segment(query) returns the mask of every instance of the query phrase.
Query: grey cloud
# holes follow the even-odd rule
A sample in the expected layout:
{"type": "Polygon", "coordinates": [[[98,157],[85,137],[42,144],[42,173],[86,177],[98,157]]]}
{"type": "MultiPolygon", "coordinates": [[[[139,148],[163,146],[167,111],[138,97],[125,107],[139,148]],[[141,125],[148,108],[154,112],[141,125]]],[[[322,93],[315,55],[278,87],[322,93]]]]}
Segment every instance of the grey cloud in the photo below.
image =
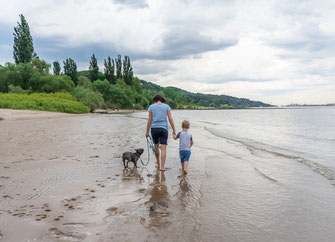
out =
{"type": "Polygon", "coordinates": [[[54,36],[53,37],[43,38],[35,38],[34,44],[36,53],[42,58],[50,62],[57,60],[60,61],[64,60],[67,58],[71,58],[78,62],[83,63],[87,63],[87,67],[89,64],[89,60],[93,52],[96,56],[100,65],[102,65],[104,59],[110,56],[114,59],[118,53],[123,54],[121,50],[118,50],[114,45],[89,44],[77,46],[66,46],[67,40],[64,36],[54,36]]]}
{"type": "Polygon", "coordinates": [[[174,69],[176,68],[171,67],[168,63],[156,61],[148,63],[141,61],[137,61],[139,62],[133,62],[133,67],[136,73],[136,74],[140,75],[159,74],[163,75],[163,77],[165,73],[169,73],[176,70],[174,69]]]}
{"type": "Polygon", "coordinates": [[[305,27],[296,32],[296,39],[292,40],[272,40],[270,44],[271,45],[276,47],[288,49],[292,51],[297,50],[304,50],[313,52],[317,52],[325,50],[333,49],[333,44],[335,41],[335,37],[322,32],[318,27],[306,26],[305,27]]]}
{"type": "Polygon", "coordinates": [[[208,36],[203,35],[196,31],[188,30],[185,29],[181,30],[176,30],[168,31],[162,38],[162,45],[157,55],[151,57],[159,59],[179,59],[188,56],[192,55],[196,55],[210,51],[220,50],[235,45],[239,42],[236,40],[214,40],[208,36]]]}
{"type": "Polygon", "coordinates": [[[215,75],[208,78],[206,79],[208,80],[199,80],[193,79],[193,81],[202,83],[213,84],[220,84],[228,82],[265,82],[272,81],[275,79],[265,78],[255,78],[239,77],[233,74],[229,75],[225,75],[224,76],[220,75],[215,76],[215,75]]]}
{"type": "Polygon", "coordinates": [[[148,5],[146,1],[147,0],[113,0],[113,2],[119,4],[124,5],[135,8],[144,8],[148,7],[148,5]]]}

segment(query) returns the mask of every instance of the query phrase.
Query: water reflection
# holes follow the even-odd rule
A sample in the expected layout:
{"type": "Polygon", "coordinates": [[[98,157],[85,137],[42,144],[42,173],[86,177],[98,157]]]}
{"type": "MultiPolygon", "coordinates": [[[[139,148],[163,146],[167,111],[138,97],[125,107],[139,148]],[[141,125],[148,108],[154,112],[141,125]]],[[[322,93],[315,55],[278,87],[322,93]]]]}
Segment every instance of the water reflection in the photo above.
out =
{"type": "Polygon", "coordinates": [[[180,202],[183,209],[185,209],[189,203],[189,198],[192,194],[192,188],[189,184],[188,181],[187,176],[183,175],[179,177],[180,179],[179,185],[179,189],[177,193],[177,196],[180,202]]]}
{"type": "Polygon", "coordinates": [[[157,169],[154,179],[150,186],[151,187],[150,192],[151,198],[145,203],[148,205],[149,213],[149,227],[164,227],[170,223],[168,217],[172,214],[169,208],[171,202],[170,197],[166,183],[166,178],[164,172],[161,172],[157,169]]]}
{"type": "Polygon", "coordinates": [[[137,172],[139,171],[135,168],[130,169],[128,168],[129,169],[124,169],[123,172],[122,177],[123,181],[135,181],[133,180],[140,182],[138,183],[142,183],[143,179],[141,175],[141,172],[137,172]]]}

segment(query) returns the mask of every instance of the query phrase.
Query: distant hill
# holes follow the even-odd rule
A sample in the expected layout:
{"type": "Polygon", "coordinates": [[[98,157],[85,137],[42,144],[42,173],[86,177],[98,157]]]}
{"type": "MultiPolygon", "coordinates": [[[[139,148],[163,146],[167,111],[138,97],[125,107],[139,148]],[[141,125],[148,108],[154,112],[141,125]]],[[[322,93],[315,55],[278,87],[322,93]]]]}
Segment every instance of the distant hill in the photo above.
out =
{"type": "Polygon", "coordinates": [[[192,93],[179,88],[173,87],[162,87],[156,84],[142,80],[141,79],[142,86],[145,90],[149,90],[157,92],[170,93],[174,93],[181,94],[186,97],[187,102],[197,106],[209,107],[214,108],[238,108],[261,107],[272,107],[273,105],[268,104],[258,101],[254,101],[244,98],[238,98],[226,95],[217,95],[197,93],[192,93]]]}
{"type": "MultiPolygon", "coordinates": [[[[240,108],[263,107],[273,107],[273,105],[268,104],[258,101],[254,101],[244,98],[239,98],[226,95],[218,95],[197,93],[193,93],[179,88],[173,87],[163,87],[159,85],[144,80],[140,80],[141,83],[144,90],[146,90],[145,94],[146,98],[150,101],[154,93],[162,92],[167,99],[169,105],[173,108],[221,108],[225,109],[234,108],[240,108]]],[[[77,72],[79,76],[85,76],[90,78],[88,69],[87,70],[77,72]]],[[[103,72],[99,72],[99,79],[101,80],[105,79],[103,72]]]]}

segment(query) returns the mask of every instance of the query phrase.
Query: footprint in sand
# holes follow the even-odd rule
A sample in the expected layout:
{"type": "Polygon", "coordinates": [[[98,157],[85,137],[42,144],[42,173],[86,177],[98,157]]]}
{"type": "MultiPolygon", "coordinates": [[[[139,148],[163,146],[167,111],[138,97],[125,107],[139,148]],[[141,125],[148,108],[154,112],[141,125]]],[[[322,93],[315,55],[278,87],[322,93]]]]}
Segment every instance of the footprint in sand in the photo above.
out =
{"type": "Polygon", "coordinates": [[[113,215],[122,214],[126,211],[122,208],[115,207],[111,207],[107,209],[106,210],[109,215],[113,215]]]}
{"type": "Polygon", "coordinates": [[[8,195],[4,195],[3,198],[5,198],[14,199],[12,197],[8,195]]]}
{"type": "Polygon", "coordinates": [[[146,189],[142,188],[142,189],[137,190],[141,193],[145,193],[146,189]]]}

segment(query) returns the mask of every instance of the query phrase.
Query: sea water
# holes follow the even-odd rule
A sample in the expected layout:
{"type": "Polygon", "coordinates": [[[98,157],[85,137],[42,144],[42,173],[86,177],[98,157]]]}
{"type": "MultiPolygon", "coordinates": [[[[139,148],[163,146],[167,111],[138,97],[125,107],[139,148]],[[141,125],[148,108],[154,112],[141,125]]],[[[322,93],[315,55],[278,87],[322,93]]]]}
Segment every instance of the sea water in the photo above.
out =
{"type": "MultiPolygon", "coordinates": [[[[183,119],[190,120],[194,142],[188,174],[184,177],[179,170],[180,164],[178,158],[178,143],[169,136],[167,167],[172,168],[163,174],[157,172],[155,181],[150,185],[151,190],[148,202],[157,205],[164,213],[151,213],[150,218],[155,228],[159,226],[162,238],[183,241],[333,241],[335,234],[335,113],[335,107],[313,107],[309,108],[226,110],[203,110],[199,111],[185,110],[171,111],[178,131],[183,119]]],[[[137,113],[135,117],[147,118],[147,113],[137,113]]]]}

